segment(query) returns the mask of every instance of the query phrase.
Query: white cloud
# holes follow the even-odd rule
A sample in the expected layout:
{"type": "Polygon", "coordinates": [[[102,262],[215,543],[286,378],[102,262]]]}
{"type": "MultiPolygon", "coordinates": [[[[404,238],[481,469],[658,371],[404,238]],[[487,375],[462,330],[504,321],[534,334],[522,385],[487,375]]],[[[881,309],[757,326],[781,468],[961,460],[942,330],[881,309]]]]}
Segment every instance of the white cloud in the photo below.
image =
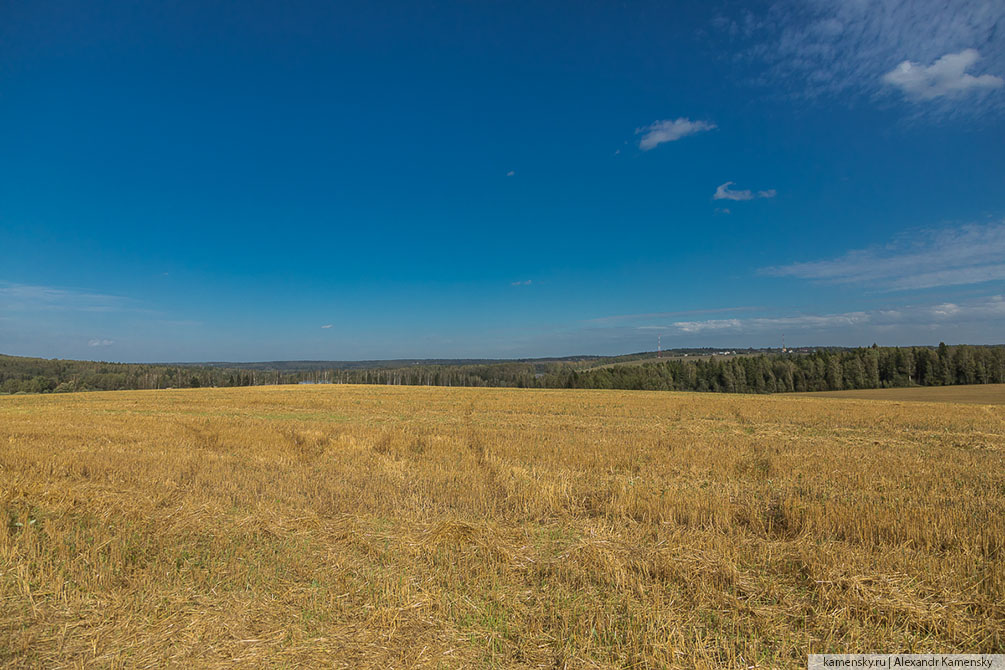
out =
{"type": "Polygon", "coordinates": [[[920,231],[882,247],[849,251],[836,259],[794,263],[789,265],[761,269],[762,274],[805,279],[840,284],[860,284],[888,290],[907,290],[981,283],[1005,279],[1005,221],[984,225],[972,225],[932,231],[920,231]]]}
{"type": "Polygon", "coordinates": [[[89,347],[103,347],[112,346],[115,342],[109,339],[100,339],[96,338],[94,339],[90,339],[87,343],[89,347]]]}
{"type": "Polygon", "coordinates": [[[931,65],[926,67],[918,63],[906,60],[882,76],[882,82],[900,89],[907,98],[917,101],[931,100],[943,96],[960,95],[969,92],[1001,88],[1003,84],[1002,78],[988,74],[974,76],[965,72],[980,58],[976,49],[966,49],[958,53],[944,55],[931,65]]]}
{"type": "MultiPolygon", "coordinates": [[[[839,99],[853,105],[860,98],[874,98],[892,83],[901,82],[915,91],[930,95],[949,87],[954,73],[959,73],[954,82],[970,89],[991,85],[993,81],[974,76],[980,83],[969,80],[960,67],[971,51],[983,54],[986,73],[1005,74],[1005,4],[999,0],[869,0],[776,0],[766,11],[757,13],[746,11],[713,22],[724,37],[736,43],[744,59],[764,66],[755,81],[786,97],[839,99]],[[896,74],[906,61],[912,66],[909,74],[896,74]],[[936,63],[927,68],[916,63],[936,63]]],[[[1005,96],[973,96],[963,108],[956,97],[940,93],[931,97],[935,102],[924,107],[923,113],[937,115],[980,114],[1005,107],[1005,96]]]]}
{"type": "Polygon", "coordinates": [[[321,329],[329,329],[333,327],[333,325],[331,324],[326,324],[321,326],[321,329]]]}
{"type": "Polygon", "coordinates": [[[643,134],[638,147],[644,151],[648,151],[663,143],[676,141],[686,136],[716,128],[714,123],[703,121],[692,121],[687,118],[682,117],[675,120],[665,120],[657,121],[648,126],[636,129],[636,134],[643,134]]]}
{"type": "Polygon", "coordinates": [[[879,328],[896,326],[929,327],[947,323],[983,322],[989,320],[1005,318],[1005,296],[993,295],[958,304],[954,303],[943,303],[927,305],[911,305],[892,309],[848,312],[834,314],[722,319],[695,321],[678,321],[665,326],[643,327],[639,330],[661,330],[665,332],[688,335],[714,333],[756,334],[765,332],[818,331],[864,327],[879,328]]]}
{"type": "Polygon", "coordinates": [[[921,289],[945,286],[976,284],[992,281],[1005,280],[1005,264],[994,264],[968,268],[962,268],[932,272],[924,272],[914,275],[897,279],[892,283],[891,288],[895,290],[902,290],[921,289]]]}
{"type": "Polygon", "coordinates": [[[735,182],[729,181],[718,186],[712,197],[716,200],[729,200],[740,201],[751,200],[757,198],[772,198],[776,196],[776,190],[772,189],[757,191],[756,193],[750,190],[734,190],[729,188],[735,182]]]}
{"type": "Polygon", "coordinates": [[[513,170],[511,170],[506,173],[506,174],[507,177],[511,177],[515,175],[515,171],[513,170]]]}
{"type": "Polygon", "coordinates": [[[514,281],[509,284],[512,286],[527,286],[532,284],[532,280],[528,279],[526,280],[518,281],[514,281]]]}

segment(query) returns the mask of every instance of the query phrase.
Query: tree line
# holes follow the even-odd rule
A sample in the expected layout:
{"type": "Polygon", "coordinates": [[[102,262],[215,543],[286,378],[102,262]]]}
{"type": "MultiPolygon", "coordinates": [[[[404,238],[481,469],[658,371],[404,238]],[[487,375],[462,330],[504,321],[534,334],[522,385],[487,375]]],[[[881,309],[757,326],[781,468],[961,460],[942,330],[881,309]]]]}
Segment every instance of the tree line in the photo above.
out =
{"type": "Polygon", "coordinates": [[[949,346],[941,344],[937,347],[874,347],[853,349],[820,349],[805,353],[767,353],[729,357],[722,356],[691,360],[678,358],[659,361],[585,368],[580,365],[555,363],[548,365],[543,372],[535,364],[523,363],[477,366],[419,366],[401,369],[333,371],[332,381],[338,383],[423,385],[697,391],[743,393],[766,393],[990,383],[1005,383],[1005,346],[949,346]]]}
{"type": "Polygon", "coordinates": [[[687,358],[594,367],[588,361],[516,362],[459,365],[439,364],[417,364],[396,368],[281,370],[246,369],[184,365],[132,364],[0,356],[0,393],[38,393],[107,390],[243,386],[274,384],[319,383],[652,390],[666,390],[746,393],[765,393],[993,383],[1005,383],[1005,346],[948,346],[943,343],[936,347],[876,347],[852,349],[819,349],[804,353],[763,353],[731,357],[687,358]]]}
{"type": "Polygon", "coordinates": [[[968,384],[1005,383],[1005,346],[948,346],[941,343],[937,348],[921,347],[898,348],[876,347],[842,350],[819,350],[804,354],[773,354],[690,361],[675,360],[631,366],[620,366],[579,372],[574,370],[565,374],[567,388],[602,388],[750,393],[795,392],[968,384]]]}

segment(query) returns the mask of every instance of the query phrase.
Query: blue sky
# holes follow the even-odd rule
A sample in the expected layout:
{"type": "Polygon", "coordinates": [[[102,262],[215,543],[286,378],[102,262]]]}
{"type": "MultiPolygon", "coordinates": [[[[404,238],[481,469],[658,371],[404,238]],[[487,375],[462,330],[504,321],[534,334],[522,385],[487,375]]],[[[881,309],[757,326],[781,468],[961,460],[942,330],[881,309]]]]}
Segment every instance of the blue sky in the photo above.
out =
{"type": "Polygon", "coordinates": [[[540,356],[651,350],[661,334],[664,346],[764,346],[845,344],[1005,343],[1005,3],[933,0],[649,3],[444,2],[414,3],[0,2],[0,353],[129,361],[157,361],[540,356]]]}

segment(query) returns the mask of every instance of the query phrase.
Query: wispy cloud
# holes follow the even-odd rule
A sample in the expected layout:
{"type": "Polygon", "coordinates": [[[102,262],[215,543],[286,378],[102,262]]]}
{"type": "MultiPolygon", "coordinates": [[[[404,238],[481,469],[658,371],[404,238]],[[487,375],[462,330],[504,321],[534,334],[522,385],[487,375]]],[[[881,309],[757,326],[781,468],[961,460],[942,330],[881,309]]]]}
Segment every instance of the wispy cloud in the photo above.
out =
{"type": "Polygon", "coordinates": [[[682,117],[675,120],[664,120],[656,121],[648,126],[636,129],[636,135],[642,135],[639,145],[641,150],[648,151],[664,143],[676,141],[686,136],[709,130],[716,129],[716,124],[701,120],[695,121],[682,117]]]}
{"type": "Polygon", "coordinates": [[[658,312],[616,315],[595,318],[587,320],[586,323],[591,323],[598,324],[629,321],[635,321],[658,318],[670,318],[699,315],[751,311],[761,309],[760,307],[752,306],[738,306],[732,307],[702,309],[666,312],[658,312]]]}
{"type": "MultiPolygon", "coordinates": [[[[738,319],[718,319],[698,321],[681,321],[672,324],[668,327],[681,333],[693,334],[711,331],[756,332],[767,330],[808,328],[819,329],[863,324],[870,320],[870,315],[866,312],[848,312],[850,313],[827,315],[813,315],[786,317],[738,319]]],[[[661,327],[650,327],[646,329],[658,329],[661,327]]]]}
{"type": "Polygon", "coordinates": [[[108,339],[100,339],[96,338],[94,339],[90,339],[87,343],[89,347],[106,347],[111,346],[115,344],[114,340],[108,339]]]}
{"type": "Polygon", "coordinates": [[[881,78],[884,83],[899,88],[907,98],[916,101],[925,101],[944,96],[957,96],[978,91],[1001,88],[1004,84],[1001,77],[988,74],[974,76],[966,72],[980,57],[976,49],[966,49],[958,53],[944,55],[929,66],[905,60],[881,78]]]}
{"type": "Polygon", "coordinates": [[[964,107],[956,96],[947,95],[949,90],[993,91],[996,76],[1005,73],[1005,3],[985,0],[859,0],[840,2],[829,0],[777,0],[762,12],[745,11],[713,22],[726,35],[739,45],[746,59],[762,66],[757,82],[790,97],[839,99],[854,104],[856,99],[873,99],[891,84],[917,98],[934,101],[922,108],[926,114],[978,114],[1005,108],[1005,95],[973,96],[964,107]],[[965,70],[973,64],[977,53],[983,54],[983,74],[967,75],[965,70]]]}
{"type": "Polygon", "coordinates": [[[524,280],[510,282],[510,286],[528,286],[533,284],[532,279],[528,279],[524,280]]]}
{"type": "Polygon", "coordinates": [[[639,330],[659,330],[664,332],[690,335],[716,333],[747,335],[776,331],[780,332],[801,331],[825,331],[860,327],[881,328],[897,326],[908,326],[924,328],[946,323],[982,322],[993,320],[1005,319],[1005,295],[992,295],[961,303],[942,303],[927,305],[910,305],[894,309],[859,311],[832,314],[791,316],[678,321],[667,325],[640,327],[639,330]]]}
{"type": "Polygon", "coordinates": [[[981,283],[1005,279],[1005,221],[984,225],[974,225],[931,231],[921,231],[882,247],[850,251],[835,259],[795,263],[783,266],[763,268],[760,273],[773,276],[791,277],[831,283],[868,285],[885,290],[906,290],[981,283]]]}
{"type": "Polygon", "coordinates": [[[762,190],[755,192],[748,190],[734,190],[729,188],[735,182],[729,181],[718,186],[712,197],[716,200],[725,200],[742,201],[751,200],[757,198],[771,198],[775,197],[777,193],[775,189],[762,190]]]}
{"type": "Polygon", "coordinates": [[[515,175],[515,171],[513,170],[511,170],[506,173],[507,178],[508,177],[512,177],[515,175]]]}
{"type": "Polygon", "coordinates": [[[7,311],[65,311],[110,312],[136,308],[134,301],[125,297],[91,292],[83,290],[31,285],[0,283],[0,307],[7,311]]]}
{"type": "Polygon", "coordinates": [[[333,327],[333,324],[326,324],[321,326],[321,329],[329,329],[333,327]]]}

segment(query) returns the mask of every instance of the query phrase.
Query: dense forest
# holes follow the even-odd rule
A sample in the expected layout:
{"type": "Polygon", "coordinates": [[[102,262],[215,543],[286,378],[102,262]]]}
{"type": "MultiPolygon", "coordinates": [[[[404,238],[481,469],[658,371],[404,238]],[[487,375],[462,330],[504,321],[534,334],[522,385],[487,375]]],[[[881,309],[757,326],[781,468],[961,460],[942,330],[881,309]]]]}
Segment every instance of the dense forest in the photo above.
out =
{"type": "Polygon", "coordinates": [[[942,343],[937,347],[873,347],[854,349],[823,349],[721,356],[675,357],[657,361],[638,353],[619,359],[549,359],[473,364],[449,364],[418,362],[406,366],[365,368],[253,369],[192,365],[130,364],[0,356],[0,393],[37,393],[103,390],[242,386],[271,384],[326,383],[553,388],[589,388],[757,393],[993,383],[1005,383],[1005,346],[948,346],[942,343]],[[600,360],[617,363],[597,365],[600,360]]]}
{"type": "Polygon", "coordinates": [[[260,371],[187,366],[114,363],[18,357],[0,355],[0,393],[34,393],[137,389],[178,388],[209,386],[238,386],[296,381],[278,377],[276,372],[269,373],[260,371]]]}

